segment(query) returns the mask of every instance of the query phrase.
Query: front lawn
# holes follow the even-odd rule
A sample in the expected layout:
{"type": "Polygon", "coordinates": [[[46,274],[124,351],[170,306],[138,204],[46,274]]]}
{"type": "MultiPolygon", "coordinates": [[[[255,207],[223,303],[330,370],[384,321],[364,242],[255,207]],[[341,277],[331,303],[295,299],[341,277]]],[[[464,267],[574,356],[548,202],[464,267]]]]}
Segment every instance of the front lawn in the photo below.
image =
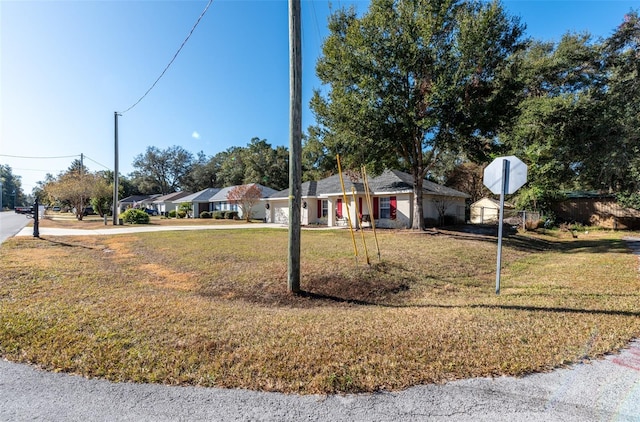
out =
{"type": "Polygon", "coordinates": [[[372,266],[366,265],[358,232],[360,254],[356,263],[348,231],[302,231],[302,287],[306,294],[297,297],[287,292],[287,234],[286,230],[258,229],[130,234],[120,236],[15,238],[0,246],[0,355],[12,361],[31,362],[47,369],[123,381],[244,388],[299,393],[361,392],[402,389],[413,385],[479,376],[522,375],[592,358],[620,348],[640,333],[640,283],[636,260],[617,233],[597,233],[559,239],[548,236],[516,236],[505,240],[501,296],[495,296],[496,239],[459,234],[433,235],[403,231],[380,231],[381,262],[377,259],[372,233],[366,235],[372,266]]]}

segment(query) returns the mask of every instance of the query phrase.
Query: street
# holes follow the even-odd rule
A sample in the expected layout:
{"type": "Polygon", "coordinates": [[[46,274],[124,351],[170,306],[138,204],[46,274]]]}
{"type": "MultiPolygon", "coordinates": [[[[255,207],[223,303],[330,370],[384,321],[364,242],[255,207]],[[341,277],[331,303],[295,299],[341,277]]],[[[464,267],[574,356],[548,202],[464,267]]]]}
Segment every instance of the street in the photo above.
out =
{"type": "Polygon", "coordinates": [[[24,214],[18,214],[12,211],[8,211],[4,212],[0,212],[0,243],[4,242],[8,238],[16,234],[32,220],[24,214]]]}

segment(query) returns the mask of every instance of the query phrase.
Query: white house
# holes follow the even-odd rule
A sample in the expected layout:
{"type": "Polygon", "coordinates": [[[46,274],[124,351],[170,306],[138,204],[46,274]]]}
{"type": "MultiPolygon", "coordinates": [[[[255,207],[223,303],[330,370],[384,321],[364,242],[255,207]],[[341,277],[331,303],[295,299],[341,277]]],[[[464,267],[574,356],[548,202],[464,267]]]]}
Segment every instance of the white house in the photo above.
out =
{"type": "MultiPolygon", "coordinates": [[[[381,175],[371,178],[368,183],[371,206],[367,203],[367,196],[362,181],[353,181],[344,175],[346,202],[344,198],[339,176],[335,175],[318,181],[306,182],[301,185],[302,199],[301,221],[303,225],[318,224],[330,226],[345,225],[349,216],[355,227],[357,221],[356,216],[362,216],[363,225],[373,218],[377,227],[396,228],[407,228],[412,226],[413,210],[413,176],[397,170],[385,170],[381,175]]],[[[423,216],[429,224],[437,224],[443,215],[459,222],[465,222],[465,200],[470,196],[462,192],[425,180],[423,181],[423,216]]],[[[288,224],[288,201],[289,193],[288,189],[276,193],[264,200],[267,222],[288,224]]]]}
{"type": "MultiPolygon", "coordinates": [[[[228,196],[230,191],[240,186],[231,186],[219,190],[214,196],[209,199],[210,205],[210,211],[238,211],[238,218],[244,218],[241,208],[235,203],[229,200],[228,196]]],[[[251,219],[265,219],[265,208],[262,202],[258,201],[251,209],[251,219]]],[[[267,198],[277,192],[276,190],[256,183],[245,185],[239,185],[242,186],[257,186],[262,193],[261,198],[267,198]]]]}
{"type": "Polygon", "coordinates": [[[192,194],[189,192],[181,192],[172,193],[155,198],[152,202],[152,206],[160,215],[165,215],[172,210],[175,210],[175,205],[174,201],[192,194]]]}
{"type": "Polygon", "coordinates": [[[208,188],[198,192],[188,195],[184,197],[172,200],[171,203],[173,204],[174,210],[178,208],[180,204],[185,203],[190,203],[192,211],[192,216],[199,217],[200,213],[204,211],[210,211],[210,202],[211,198],[221,190],[220,188],[208,188]]]}

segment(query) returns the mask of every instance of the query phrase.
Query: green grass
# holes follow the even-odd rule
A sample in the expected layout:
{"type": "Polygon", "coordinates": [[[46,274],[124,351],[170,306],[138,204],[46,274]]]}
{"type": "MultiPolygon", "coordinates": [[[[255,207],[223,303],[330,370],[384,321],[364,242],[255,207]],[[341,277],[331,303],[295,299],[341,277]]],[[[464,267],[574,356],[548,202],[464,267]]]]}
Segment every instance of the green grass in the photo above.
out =
{"type": "Polygon", "coordinates": [[[515,236],[504,241],[501,296],[495,296],[495,239],[385,231],[379,233],[382,261],[378,261],[371,232],[366,235],[372,265],[367,267],[359,236],[357,242],[361,254],[356,265],[350,235],[345,231],[302,231],[302,296],[287,292],[287,231],[257,229],[169,232],[88,238],[80,237],[8,240],[0,249],[0,355],[14,361],[35,363],[49,370],[70,372],[113,380],[243,388],[300,393],[360,392],[403,389],[412,385],[478,376],[519,375],[545,370],[615,351],[640,334],[640,279],[637,272],[637,261],[617,234],[597,233],[575,239],[546,236],[515,236]]]}

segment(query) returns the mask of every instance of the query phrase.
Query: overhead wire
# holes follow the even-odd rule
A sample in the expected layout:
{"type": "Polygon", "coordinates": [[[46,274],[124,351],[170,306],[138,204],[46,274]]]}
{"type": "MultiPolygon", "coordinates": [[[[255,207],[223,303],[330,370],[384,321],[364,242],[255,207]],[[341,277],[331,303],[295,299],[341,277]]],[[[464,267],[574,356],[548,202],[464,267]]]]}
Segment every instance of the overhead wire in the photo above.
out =
{"type": "Polygon", "coordinates": [[[85,154],[84,157],[85,158],[100,166],[101,166],[108,170],[112,170],[112,169],[104,165],[89,157],[85,154]]]}
{"type": "Polygon", "coordinates": [[[191,36],[210,6],[214,0],[209,0],[206,6],[198,18],[185,39],[180,46],[172,58],[162,72],[147,91],[138,99],[135,103],[125,110],[118,113],[121,115],[128,112],[140,103],[149,93],[156,85],[159,81],[164,75],[172,64],[191,36]]]}
{"type": "Polygon", "coordinates": [[[29,159],[54,159],[71,158],[78,157],[81,155],[80,154],[65,156],[39,156],[41,157],[35,156],[20,156],[16,155],[0,154],[0,156],[12,158],[29,159]]]}

